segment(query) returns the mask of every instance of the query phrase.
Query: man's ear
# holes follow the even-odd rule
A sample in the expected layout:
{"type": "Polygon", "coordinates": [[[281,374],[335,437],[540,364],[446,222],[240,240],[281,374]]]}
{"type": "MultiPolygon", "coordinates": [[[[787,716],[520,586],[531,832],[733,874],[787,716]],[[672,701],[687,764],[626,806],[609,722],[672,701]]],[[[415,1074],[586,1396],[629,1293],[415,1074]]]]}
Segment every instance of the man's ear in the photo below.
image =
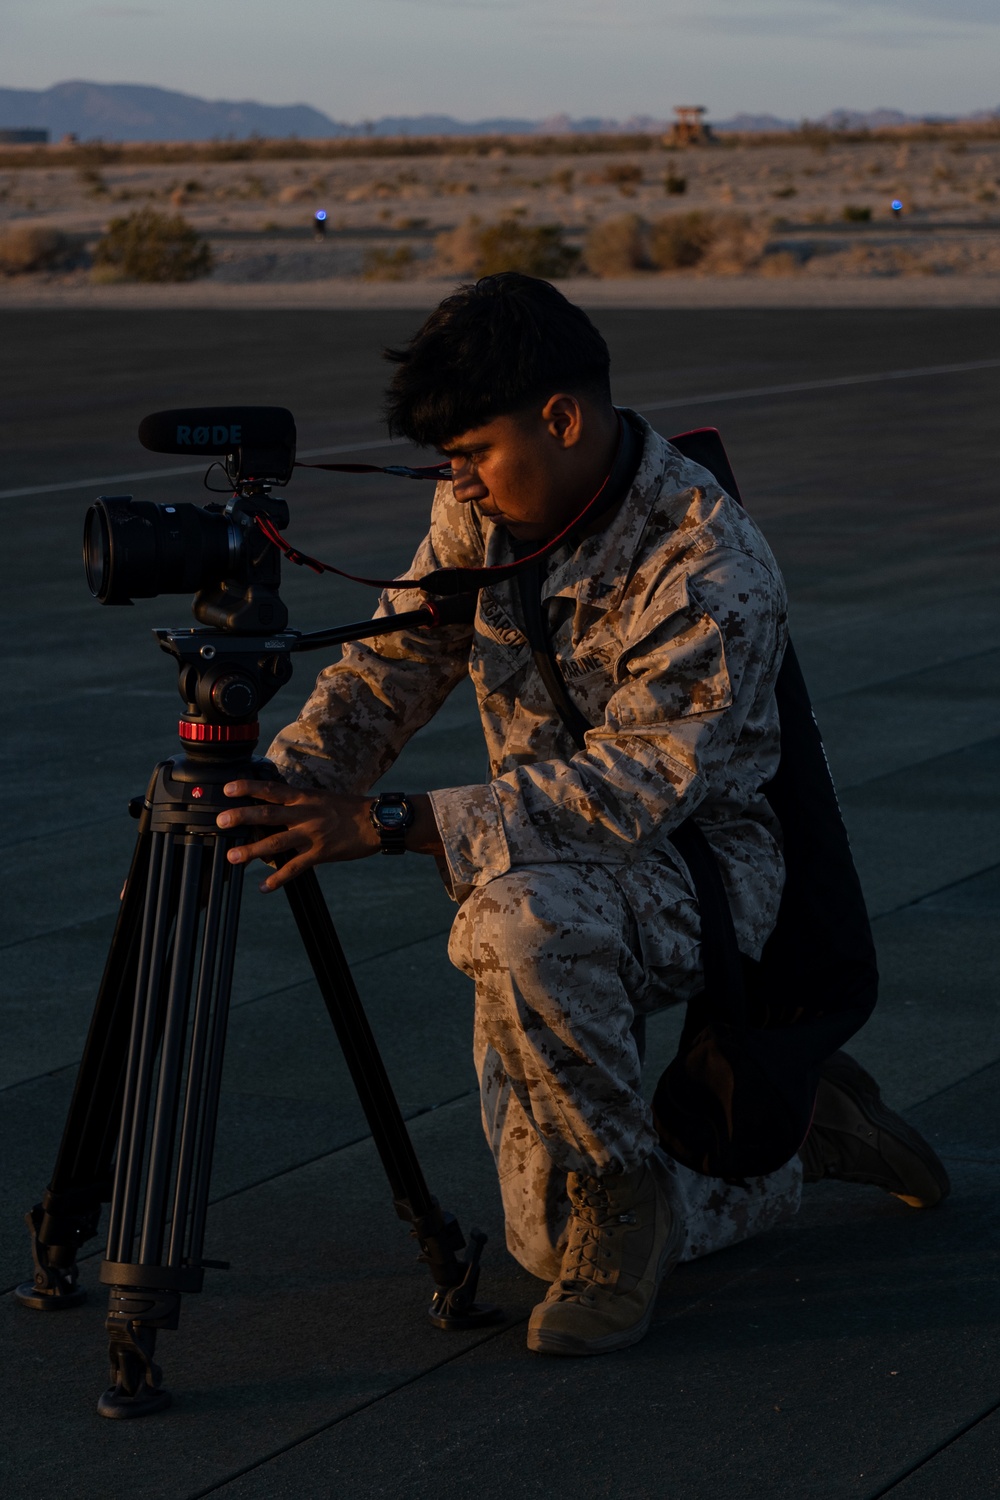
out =
{"type": "Polygon", "coordinates": [[[565,448],[573,447],[580,441],[583,431],[583,412],[581,404],[577,397],[566,393],[558,393],[549,398],[542,411],[542,418],[550,434],[559,441],[561,446],[565,448]]]}

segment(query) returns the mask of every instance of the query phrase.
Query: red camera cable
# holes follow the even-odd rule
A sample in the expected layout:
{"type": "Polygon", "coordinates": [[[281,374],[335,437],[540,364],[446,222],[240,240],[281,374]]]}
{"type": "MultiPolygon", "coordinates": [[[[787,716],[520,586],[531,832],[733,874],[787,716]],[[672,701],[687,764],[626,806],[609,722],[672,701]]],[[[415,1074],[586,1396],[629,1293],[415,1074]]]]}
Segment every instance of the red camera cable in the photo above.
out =
{"type": "MultiPolygon", "coordinates": [[[[577,515],[556,535],[534,552],[516,562],[480,568],[453,567],[438,569],[420,579],[383,579],[355,575],[319,560],[294,548],[268,519],[255,516],[256,525],[290,562],[307,567],[319,574],[327,572],[368,586],[398,590],[415,588],[444,597],[468,592],[515,575],[528,565],[547,557],[593,512],[605,491],[615,468],[622,441],[620,429],[618,449],[611,466],[599,488],[577,515]]],[[[450,465],[444,463],[422,469],[410,469],[399,465],[386,469],[370,465],[300,465],[306,467],[351,472],[385,472],[409,477],[445,479],[450,477],[450,465]]]]}

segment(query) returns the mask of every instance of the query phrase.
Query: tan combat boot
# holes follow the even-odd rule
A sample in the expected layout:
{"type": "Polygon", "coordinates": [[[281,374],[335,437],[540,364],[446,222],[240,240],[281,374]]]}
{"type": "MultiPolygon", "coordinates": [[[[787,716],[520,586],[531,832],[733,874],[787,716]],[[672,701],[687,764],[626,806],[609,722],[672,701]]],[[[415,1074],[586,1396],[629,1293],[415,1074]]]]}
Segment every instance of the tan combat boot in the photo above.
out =
{"type": "Polygon", "coordinates": [[[571,1173],[567,1181],[573,1212],[559,1278],[529,1317],[528,1348],[543,1353],[577,1356],[610,1352],[636,1343],[648,1331],[660,1282],[678,1261],[684,1242],[684,1227],[672,1212],[665,1191],[658,1182],[659,1169],[654,1160],[629,1174],[597,1178],[571,1173]]]}
{"type": "Polygon", "coordinates": [[[826,1178],[876,1186],[915,1208],[936,1207],[951,1190],[947,1171],[928,1141],[883,1102],[877,1082],[848,1054],[839,1050],[823,1065],[812,1124],[799,1153],[806,1184],[826,1178]]]}

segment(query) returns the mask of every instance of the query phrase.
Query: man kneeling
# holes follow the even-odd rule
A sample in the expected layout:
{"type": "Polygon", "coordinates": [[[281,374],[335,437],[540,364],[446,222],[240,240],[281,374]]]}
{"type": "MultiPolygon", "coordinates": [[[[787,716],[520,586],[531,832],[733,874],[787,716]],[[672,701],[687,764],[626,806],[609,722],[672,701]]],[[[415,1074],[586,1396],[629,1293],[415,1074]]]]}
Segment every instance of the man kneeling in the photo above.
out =
{"type": "MultiPolygon", "coordinates": [[[[232,860],[285,858],[263,886],[272,891],[313,863],[411,851],[435,856],[458,905],[449,956],[475,983],[475,1050],[485,1129],[497,1163],[511,1253],[550,1288],[530,1318],[528,1347],[556,1354],[593,1354],[631,1345],[648,1329],[660,1280],[674,1265],[744,1239],[796,1212],[804,1173],[873,1183],[913,1204],[932,1205],[947,1193],[947,1176],[928,1145],[881,1102],[876,1084],[842,1052],[829,1062],[803,1151],[772,1173],[734,1183],[695,1172],[664,1154],[642,1093],[636,1020],[659,1007],[686,1002],[703,987],[700,913],[690,870],[669,837],[693,815],[719,865],[741,953],[757,959],[777,917],[784,875],[778,825],[763,793],[780,756],[775,685],[786,643],[786,594],[779,570],[759,530],[708,471],[687,459],[634,412],[612,405],[607,346],[586,315],[546,283],[511,273],[487,278],[445,300],[395,360],[387,407],[391,429],[450,458],[452,479],[439,485],[410,579],[443,567],[492,568],[466,622],[349,645],[269,752],[283,783],[233,783],[226,792],[268,804],[220,815],[220,824],[273,823],[281,830],[231,852],[232,860]],[[370,795],[370,788],[468,672],[475,684],[490,761],[490,781],[419,795],[370,795]]],[[[406,588],[382,596],[383,616],[422,606],[423,594],[406,588]]]]}

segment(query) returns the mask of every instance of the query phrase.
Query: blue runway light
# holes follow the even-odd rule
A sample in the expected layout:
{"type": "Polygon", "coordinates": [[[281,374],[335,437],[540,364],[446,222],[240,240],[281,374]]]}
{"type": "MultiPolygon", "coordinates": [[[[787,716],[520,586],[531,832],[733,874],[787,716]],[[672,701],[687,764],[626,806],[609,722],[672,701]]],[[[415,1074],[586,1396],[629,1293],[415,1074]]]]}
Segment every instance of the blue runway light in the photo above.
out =
{"type": "Polygon", "coordinates": [[[316,211],[315,218],[318,222],[325,222],[327,218],[327,212],[321,209],[316,211]]]}
{"type": "Polygon", "coordinates": [[[893,213],[897,214],[901,212],[903,208],[903,202],[898,199],[893,199],[890,204],[893,213]]]}

